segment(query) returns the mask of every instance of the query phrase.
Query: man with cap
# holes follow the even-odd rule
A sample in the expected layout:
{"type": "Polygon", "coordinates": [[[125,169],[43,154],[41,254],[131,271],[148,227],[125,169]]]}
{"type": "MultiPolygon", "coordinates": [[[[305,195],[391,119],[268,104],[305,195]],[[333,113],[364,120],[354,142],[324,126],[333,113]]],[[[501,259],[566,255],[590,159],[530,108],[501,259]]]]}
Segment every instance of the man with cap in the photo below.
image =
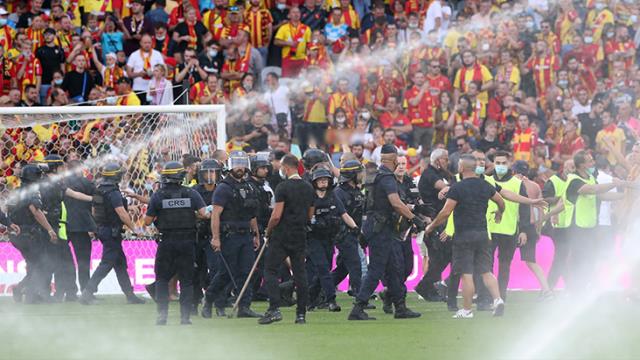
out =
{"type": "Polygon", "coordinates": [[[45,104],[46,97],[50,89],[53,78],[53,73],[56,71],[64,71],[65,57],[65,53],[61,46],[56,44],[56,31],[52,28],[47,28],[44,32],[44,40],[45,44],[36,49],[35,55],[40,61],[42,69],[42,79],[40,90],[40,103],[45,104]]]}
{"type": "Polygon", "coordinates": [[[33,164],[23,166],[20,172],[21,186],[16,190],[18,194],[10,197],[7,207],[9,220],[21,229],[14,234],[10,234],[10,240],[14,247],[19,251],[26,262],[27,275],[13,289],[13,297],[16,302],[20,302],[24,299],[25,303],[35,303],[49,300],[49,279],[45,273],[43,257],[47,242],[56,243],[58,240],[57,233],[49,223],[43,211],[43,207],[39,188],[36,184],[42,179],[43,169],[39,165],[33,164]]]}
{"type": "Polygon", "coordinates": [[[88,203],[92,201],[92,197],[68,188],[65,180],[54,178],[65,172],[66,168],[63,159],[59,155],[51,154],[44,158],[45,167],[48,180],[41,185],[41,190],[43,209],[48,221],[57,233],[59,241],[55,244],[51,244],[47,250],[45,257],[48,261],[45,265],[49,274],[55,274],[55,301],[77,301],[77,287],[75,281],[75,270],[71,253],[68,242],[66,226],[68,216],[64,200],[65,196],[88,203]]]}
{"type": "MultiPolygon", "coordinates": [[[[340,169],[339,185],[334,191],[337,198],[344,204],[346,212],[354,221],[358,229],[361,228],[364,214],[364,196],[360,188],[364,174],[364,168],[358,160],[347,160],[342,165],[340,169]]],[[[362,268],[358,249],[360,232],[350,231],[345,228],[338,236],[336,240],[336,246],[339,252],[336,262],[336,267],[332,273],[334,283],[335,287],[349,275],[350,290],[356,295],[360,289],[362,278],[362,268]]]]}
{"type": "MultiPolygon", "coordinates": [[[[215,301],[216,316],[225,316],[224,308],[227,300],[227,294],[226,290],[229,283],[233,283],[237,294],[247,279],[255,259],[254,251],[260,247],[260,235],[256,217],[258,205],[257,191],[252,184],[245,180],[245,176],[250,169],[250,160],[245,152],[237,151],[229,156],[228,167],[230,171],[227,177],[220,182],[216,188],[213,197],[213,211],[211,215],[211,227],[212,233],[211,246],[220,258],[218,269],[206,292],[205,303],[202,310],[202,316],[209,319],[212,315],[212,307],[215,301]]],[[[238,317],[261,317],[250,309],[252,294],[252,288],[248,287],[239,302],[238,317]]]]}
{"type": "Polygon", "coordinates": [[[311,300],[310,309],[321,304],[319,297],[321,288],[324,293],[324,301],[327,305],[328,310],[332,312],[338,312],[342,309],[336,302],[335,286],[331,273],[331,269],[333,257],[334,238],[338,235],[340,229],[344,223],[350,232],[359,233],[359,229],[355,222],[347,213],[342,202],[338,199],[333,191],[333,176],[330,171],[323,167],[319,167],[312,172],[312,184],[315,190],[314,206],[314,214],[311,220],[311,230],[308,235],[308,245],[307,270],[309,282],[309,296],[311,300]]]}
{"type": "MultiPolygon", "coordinates": [[[[520,250],[521,260],[525,262],[527,266],[536,278],[541,288],[543,298],[547,298],[551,297],[551,292],[545,275],[540,265],[536,263],[536,246],[540,236],[539,231],[536,225],[540,220],[542,215],[539,208],[530,206],[530,221],[529,226],[524,226],[526,240],[520,246],[520,250]]],[[[539,185],[528,178],[530,171],[528,163],[522,160],[518,160],[513,164],[512,169],[515,177],[522,181],[527,193],[527,197],[531,199],[542,199],[542,192],[539,185]]]]}
{"type": "Polygon", "coordinates": [[[162,188],[151,196],[144,221],[146,227],[153,223],[161,235],[156,254],[155,264],[156,284],[156,294],[155,298],[158,312],[157,325],[166,325],[167,321],[169,297],[169,280],[177,273],[180,284],[180,312],[182,325],[191,325],[190,317],[192,308],[194,265],[193,267],[196,233],[196,215],[203,219],[209,217],[205,209],[206,205],[199,193],[192,189],[181,185],[185,176],[185,170],[180,162],[172,161],[166,163],[161,171],[162,188]]]}
{"type": "MultiPolygon", "coordinates": [[[[197,314],[198,307],[203,297],[203,289],[206,289],[217,268],[218,256],[215,255],[210,245],[211,237],[211,228],[209,219],[197,219],[197,235],[195,256],[194,293],[192,314],[197,314]]],[[[214,159],[205,159],[201,164],[198,170],[198,184],[192,188],[203,198],[206,207],[206,211],[209,215],[213,209],[212,203],[213,194],[217,184],[222,178],[222,171],[223,167],[221,163],[214,159]]]]}
{"type": "Polygon", "coordinates": [[[122,247],[123,231],[123,224],[135,234],[135,226],[128,212],[126,200],[120,191],[119,186],[124,172],[120,165],[114,162],[105,164],[100,171],[100,180],[92,201],[94,218],[97,225],[97,237],[103,245],[102,257],[100,263],[89,280],[80,299],[81,303],[87,305],[92,304],[95,299],[93,295],[97,290],[100,283],[112,269],[115,271],[118,282],[129,304],[144,304],[143,300],[134,295],[133,290],[127,270],[127,260],[122,247]]]}
{"type": "Polygon", "coordinates": [[[364,240],[368,243],[370,260],[367,273],[357,296],[355,304],[348,318],[350,320],[374,320],[364,310],[378,283],[386,272],[388,293],[395,307],[394,317],[398,319],[414,318],[422,315],[406,308],[406,290],[402,276],[402,269],[398,269],[395,264],[399,263],[397,256],[392,250],[392,243],[397,236],[395,225],[391,221],[393,213],[397,212],[415,226],[418,231],[424,230],[426,226],[425,221],[411,211],[400,199],[398,192],[398,186],[394,173],[398,163],[396,146],[386,143],[381,149],[381,164],[375,173],[365,179],[366,201],[366,212],[367,218],[363,225],[364,240]]]}
{"type": "Polygon", "coordinates": [[[141,106],[141,100],[132,89],[131,86],[132,82],[130,78],[123,76],[116,81],[116,90],[118,95],[118,99],[116,105],[121,106],[141,106]]]}

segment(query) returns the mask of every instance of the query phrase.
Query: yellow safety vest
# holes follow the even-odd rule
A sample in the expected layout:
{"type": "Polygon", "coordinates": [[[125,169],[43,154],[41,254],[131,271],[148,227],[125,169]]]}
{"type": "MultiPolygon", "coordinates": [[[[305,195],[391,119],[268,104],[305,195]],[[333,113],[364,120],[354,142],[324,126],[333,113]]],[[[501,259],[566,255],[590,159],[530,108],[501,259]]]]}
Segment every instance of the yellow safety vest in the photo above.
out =
{"type": "MultiPolygon", "coordinates": [[[[512,236],[515,235],[518,228],[519,210],[520,205],[521,204],[504,199],[505,209],[500,223],[493,226],[492,233],[512,236]]],[[[501,181],[494,178],[495,182],[503,188],[519,195],[522,181],[513,176],[507,181],[501,181]]]]}
{"type": "MultiPolygon", "coordinates": [[[[495,225],[495,217],[494,213],[498,208],[497,204],[490,200],[488,204],[486,216],[487,222],[487,229],[490,240],[491,238],[491,234],[492,230],[495,225]]],[[[447,236],[451,237],[455,234],[455,230],[453,214],[452,212],[448,218],[446,226],[444,231],[447,236]]],[[[491,185],[495,187],[495,180],[491,177],[485,176],[482,178],[491,185]]],[[[460,174],[456,174],[456,179],[458,182],[461,181],[460,174]]]]}
{"type": "MultiPolygon", "coordinates": [[[[595,194],[578,194],[578,196],[575,203],[573,203],[574,207],[574,221],[576,226],[580,228],[592,228],[596,227],[598,219],[597,206],[597,198],[595,194]]],[[[580,180],[589,185],[593,185],[597,184],[596,179],[590,175],[588,179],[585,179],[576,174],[569,174],[567,180],[567,188],[573,180],[580,180]]],[[[565,191],[564,202],[570,202],[565,191]]]]}
{"type": "Polygon", "coordinates": [[[66,228],[67,220],[67,214],[66,207],[64,202],[62,202],[61,205],[61,214],[59,222],[58,238],[62,240],[67,240],[67,232],[66,228]]]}
{"type": "Polygon", "coordinates": [[[554,188],[555,192],[555,196],[563,199],[564,205],[564,210],[558,214],[558,220],[556,224],[551,223],[554,228],[564,229],[569,227],[573,221],[573,217],[574,205],[564,199],[566,199],[566,192],[568,185],[568,181],[562,180],[558,175],[553,175],[549,180],[552,184],[554,188]]]}

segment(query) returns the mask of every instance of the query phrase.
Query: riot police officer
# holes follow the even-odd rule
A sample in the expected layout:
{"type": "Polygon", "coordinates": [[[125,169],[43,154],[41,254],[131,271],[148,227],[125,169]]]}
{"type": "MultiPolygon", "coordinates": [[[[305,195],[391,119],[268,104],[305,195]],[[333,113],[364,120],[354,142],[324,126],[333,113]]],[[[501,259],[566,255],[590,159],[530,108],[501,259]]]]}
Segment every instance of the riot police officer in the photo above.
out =
{"type": "Polygon", "coordinates": [[[156,325],[166,325],[167,321],[169,296],[168,285],[172,276],[177,273],[180,283],[180,303],[181,325],[191,325],[190,317],[192,308],[194,267],[194,243],[196,239],[196,211],[201,218],[207,218],[205,202],[199,194],[194,190],[181,185],[184,180],[186,172],[180,162],[170,161],[165,164],[161,172],[162,188],[151,196],[145,218],[145,225],[149,226],[153,222],[161,234],[156,254],[155,264],[156,284],[156,299],[158,315],[156,325]]]}
{"type": "Polygon", "coordinates": [[[118,187],[123,175],[123,169],[116,163],[107,163],[100,171],[100,181],[92,201],[92,210],[97,226],[97,236],[103,246],[103,251],[100,263],[89,280],[80,299],[81,303],[87,305],[93,303],[94,298],[93,294],[97,291],[99,283],[106,277],[111,270],[115,270],[116,276],[121,289],[125,295],[128,303],[133,304],[142,304],[146,301],[134,295],[132,287],[127,270],[127,260],[122,247],[123,224],[135,234],[135,227],[127,209],[127,202],[118,187]]]}
{"type": "MultiPolygon", "coordinates": [[[[198,306],[201,302],[203,297],[203,289],[207,288],[217,267],[217,258],[210,246],[211,235],[210,218],[206,219],[197,219],[197,235],[195,255],[195,269],[193,285],[194,289],[193,305],[192,314],[197,314],[198,306]]],[[[206,206],[206,213],[211,214],[213,207],[211,203],[216,185],[221,179],[223,167],[221,163],[214,159],[205,159],[201,164],[198,173],[198,184],[192,188],[200,194],[206,206]]]]}
{"type": "Polygon", "coordinates": [[[44,211],[48,221],[56,232],[60,241],[55,244],[48,245],[45,257],[47,261],[46,267],[48,272],[55,275],[56,282],[54,300],[59,301],[66,299],[66,301],[77,301],[77,288],[75,280],[75,269],[68,241],[66,228],[67,216],[67,210],[64,201],[65,195],[80,201],[90,202],[92,197],[75,191],[67,187],[66,182],[61,179],[54,179],[54,175],[65,171],[65,165],[61,156],[52,154],[44,158],[46,173],[50,178],[47,182],[42,184],[41,192],[44,211]]]}
{"type": "Polygon", "coordinates": [[[311,305],[320,304],[317,300],[321,287],[323,291],[328,310],[336,313],[342,309],[336,302],[335,286],[331,274],[334,240],[344,222],[352,232],[358,233],[359,229],[354,221],[346,212],[344,206],[332,190],[333,186],[333,176],[329,170],[322,168],[318,168],[312,172],[312,184],[315,190],[314,209],[314,215],[311,220],[311,230],[308,236],[308,254],[307,269],[310,287],[309,292],[310,299],[316,303],[311,305]]]}
{"type": "Polygon", "coordinates": [[[305,171],[302,178],[310,183],[311,183],[312,179],[312,172],[318,164],[326,163],[330,166],[329,160],[325,152],[319,149],[307,149],[304,153],[302,159],[302,163],[305,171]]]}
{"type": "Polygon", "coordinates": [[[37,183],[42,179],[43,168],[34,164],[27,164],[21,170],[20,175],[21,185],[16,195],[10,198],[8,205],[8,214],[9,220],[20,228],[20,232],[10,236],[10,240],[14,247],[19,251],[26,262],[27,275],[13,288],[13,298],[18,302],[23,301],[23,294],[25,303],[35,303],[49,300],[49,286],[44,265],[45,248],[48,242],[54,243],[58,241],[57,233],[50,224],[42,211],[43,207],[40,192],[37,183]]]}
{"type": "MultiPolygon", "coordinates": [[[[359,229],[362,225],[364,206],[364,196],[359,188],[364,174],[364,168],[358,160],[349,160],[344,162],[340,170],[339,185],[334,191],[337,198],[341,200],[347,213],[354,221],[359,229]]],[[[336,262],[336,267],[332,273],[334,284],[336,286],[345,279],[348,273],[349,277],[350,287],[354,294],[357,294],[360,288],[362,275],[362,270],[358,248],[359,244],[358,240],[359,232],[349,231],[342,231],[337,238],[336,245],[339,252],[336,262]]]]}
{"type": "Polygon", "coordinates": [[[385,273],[388,278],[388,293],[395,307],[394,318],[414,318],[422,315],[406,308],[406,292],[402,275],[402,270],[395,266],[399,261],[397,254],[392,251],[392,242],[397,235],[397,230],[391,220],[393,213],[397,212],[413,224],[418,231],[423,231],[426,225],[424,220],[414,214],[400,199],[398,193],[398,185],[394,176],[394,171],[397,166],[397,150],[394,145],[386,144],[381,149],[381,164],[374,176],[365,179],[366,195],[366,210],[367,218],[363,225],[363,234],[369,248],[369,261],[368,271],[363,280],[362,285],[356,298],[356,302],[348,318],[350,320],[375,320],[364,311],[370,297],[385,273]]]}
{"type": "MultiPolygon", "coordinates": [[[[230,171],[227,177],[218,184],[213,196],[213,211],[211,215],[211,224],[212,236],[211,245],[221,258],[217,271],[206,292],[205,302],[202,312],[203,317],[208,318],[212,317],[212,306],[215,302],[217,316],[225,316],[224,308],[227,298],[225,289],[229,283],[235,283],[237,292],[245,282],[252,267],[255,257],[254,251],[260,246],[260,237],[256,217],[258,202],[256,191],[253,185],[245,180],[245,176],[250,167],[250,160],[245,152],[238,151],[230,154],[228,167],[230,171]]],[[[240,300],[239,305],[238,317],[261,317],[250,309],[252,290],[249,286],[240,300]]]]}
{"type": "MultiPolygon", "coordinates": [[[[258,199],[257,217],[256,217],[260,234],[261,243],[272,211],[273,191],[270,185],[267,181],[272,172],[272,166],[269,160],[270,154],[267,152],[260,152],[250,158],[251,171],[247,181],[255,187],[258,199]]],[[[256,272],[252,281],[252,286],[254,291],[253,296],[255,302],[256,299],[267,300],[266,289],[260,291],[262,283],[264,271],[264,260],[260,259],[256,272]]]]}

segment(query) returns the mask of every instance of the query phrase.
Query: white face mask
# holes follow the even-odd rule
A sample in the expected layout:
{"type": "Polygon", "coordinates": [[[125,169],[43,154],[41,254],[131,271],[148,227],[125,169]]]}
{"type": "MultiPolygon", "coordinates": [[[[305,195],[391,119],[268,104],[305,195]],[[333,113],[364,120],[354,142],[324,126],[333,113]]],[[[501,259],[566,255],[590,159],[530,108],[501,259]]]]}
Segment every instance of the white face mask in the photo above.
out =
{"type": "Polygon", "coordinates": [[[414,29],[418,27],[418,23],[412,22],[408,24],[408,27],[412,29],[414,29]]]}
{"type": "Polygon", "coordinates": [[[362,112],[361,114],[362,118],[366,120],[370,119],[371,115],[369,112],[362,112]]]}
{"type": "Polygon", "coordinates": [[[279,171],[279,176],[283,179],[287,179],[287,178],[286,174],[282,168],[280,168],[279,171]]]}
{"type": "Polygon", "coordinates": [[[211,49],[208,52],[209,56],[212,57],[212,58],[217,56],[218,52],[217,50],[211,49]]]}
{"type": "Polygon", "coordinates": [[[286,4],[281,3],[277,3],[279,4],[276,4],[277,9],[281,10],[285,10],[286,8],[286,4]]]}
{"type": "Polygon", "coordinates": [[[344,123],[346,122],[346,118],[341,116],[342,117],[337,117],[336,120],[336,122],[340,123],[344,123]]]}
{"type": "Polygon", "coordinates": [[[7,23],[7,19],[5,18],[0,18],[0,26],[5,26],[7,23]]]}
{"type": "Polygon", "coordinates": [[[62,85],[63,81],[63,79],[58,79],[54,80],[55,85],[62,85]]]}
{"type": "Polygon", "coordinates": [[[106,98],[106,100],[107,104],[111,105],[115,105],[117,101],[117,97],[113,96],[110,96],[106,98]]]}
{"type": "Polygon", "coordinates": [[[593,42],[593,38],[591,37],[586,37],[585,36],[584,41],[587,44],[591,44],[593,42]]]}
{"type": "Polygon", "coordinates": [[[166,37],[166,35],[164,36],[160,36],[162,37],[156,36],[156,40],[159,41],[164,41],[166,37]]]}

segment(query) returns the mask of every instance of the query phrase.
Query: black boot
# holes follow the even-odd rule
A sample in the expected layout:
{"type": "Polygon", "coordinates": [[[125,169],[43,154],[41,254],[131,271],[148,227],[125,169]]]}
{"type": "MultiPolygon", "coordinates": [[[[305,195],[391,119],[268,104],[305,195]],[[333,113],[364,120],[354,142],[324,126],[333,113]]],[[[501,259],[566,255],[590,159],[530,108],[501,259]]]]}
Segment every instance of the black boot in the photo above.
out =
{"type": "Polygon", "coordinates": [[[193,316],[197,316],[198,314],[198,303],[194,303],[193,305],[192,303],[191,311],[191,315],[193,316]]]}
{"type": "Polygon", "coordinates": [[[206,300],[202,308],[201,316],[204,318],[211,318],[212,316],[212,303],[206,300]]]}
{"type": "Polygon", "coordinates": [[[224,307],[215,307],[216,315],[218,317],[225,317],[227,316],[225,311],[224,307]]]}
{"type": "Polygon", "coordinates": [[[261,318],[264,316],[262,315],[257,313],[248,307],[240,307],[238,311],[237,316],[239,318],[261,318]]]}
{"type": "Polygon", "coordinates": [[[156,300],[156,291],[155,282],[150,284],[145,285],[145,288],[148,293],[153,301],[155,302],[156,300]]]}
{"type": "Polygon", "coordinates": [[[306,324],[306,318],[305,314],[297,314],[295,321],[295,324],[306,324]]]}
{"type": "Polygon", "coordinates": [[[94,300],[93,298],[93,294],[85,289],[82,293],[80,297],[79,302],[84,305],[89,305],[93,304],[94,300]]]}
{"type": "Polygon", "coordinates": [[[385,314],[393,314],[393,303],[391,299],[391,297],[386,289],[384,291],[380,292],[380,296],[383,301],[383,308],[382,308],[385,314]]]}
{"type": "Polygon", "coordinates": [[[402,319],[417,318],[421,316],[421,314],[417,312],[412,311],[411,309],[407,308],[405,303],[404,300],[403,300],[396,304],[396,310],[394,316],[394,318],[398,319],[402,319]]]}
{"type": "Polygon", "coordinates": [[[339,312],[341,311],[341,307],[336,303],[335,299],[328,302],[328,304],[327,309],[331,312],[339,312]]]}
{"type": "Polygon", "coordinates": [[[145,302],[145,300],[141,299],[132,293],[127,295],[126,294],[127,303],[130,304],[144,304],[145,302]]]}
{"type": "Polygon", "coordinates": [[[180,324],[183,325],[192,325],[192,323],[190,319],[190,312],[188,311],[185,313],[181,314],[181,320],[180,324]]]}
{"type": "Polygon", "coordinates": [[[277,322],[282,320],[282,315],[279,309],[269,309],[258,321],[259,324],[263,325],[270,324],[274,322],[277,322]]]}
{"type": "Polygon", "coordinates": [[[348,317],[348,320],[353,320],[357,321],[362,320],[377,320],[373,317],[370,317],[364,310],[364,306],[367,305],[359,302],[358,302],[356,303],[355,303],[353,308],[348,317]]]}

